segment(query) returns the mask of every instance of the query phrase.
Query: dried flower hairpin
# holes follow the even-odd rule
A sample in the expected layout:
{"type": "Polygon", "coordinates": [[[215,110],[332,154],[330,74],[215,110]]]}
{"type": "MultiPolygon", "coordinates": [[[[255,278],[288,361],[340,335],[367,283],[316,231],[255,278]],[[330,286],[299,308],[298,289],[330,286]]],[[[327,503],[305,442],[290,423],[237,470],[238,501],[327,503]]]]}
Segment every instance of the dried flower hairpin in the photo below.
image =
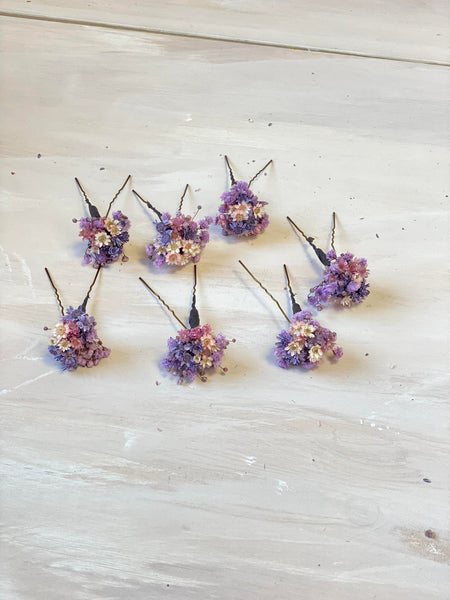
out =
{"type": "Polygon", "coordinates": [[[288,216],[286,220],[300,233],[314,250],[321,263],[325,267],[321,283],[311,289],[307,301],[318,310],[322,310],[324,303],[333,302],[344,307],[350,307],[355,304],[361,303],[365,297],[369,295],[369,285],[366,281],[370,271],[367,266],[367,259],[359,258],[348,252],[337,255],[335,250],[334,243],[336,220],[336,215],[333,211],[333,223],[331,237],[331,250],[326,253],[314,244],[314,238],[305,234],[288,216]]]}
{"type": "Polygon", "coordinates": [[[190,383],[198,376],[202,381],[207,381],[206,370],[212,368],[220,368],[224,374],[228,369],[221,367],[224,351],[229,342],[223,334],[214,335],[209,324],[201,326],[198,311],[196,307],[196,288],[197,280],[196,265],[194,265],[194,284],[192,302],[189,318],[189,328],[184,324],[166,302],[140,277],[139,279],[166,308],[175,318],[182,327],[175,338],[168,338],[168,352],[161,364],[168,372],[178,376],[178,383],[190,383]]]}
{"type": "Polygon", "coordinates": [[[112,199],[110,203],[105,217],[101,217],[97,207],[91,203],[85,191],[77,178],[75,180],[85,200],[89,210],[90,218],[72,219],[73,222],[79,222],[81,229],[79,235],[82,239],[88,242],[83,261],[86,265],[92,263],[95,268],[105,266],[118,260],[122,255],[122,261],[126,262],[128,259],[123,252],[123,246],[129,239],[129,235],[128,231],[131,224],[127,217],[120,211],[113,212],[111,218],[109,215],[112,205],[132,176],[128,174],[128,177],[112,199]]]}
{"type": "Polygon", "coordinates": [[[272,163],[272,159],[247,183],[244,181],[236,181],[227,156],[225,156],[226,163],[230,174],[231,184],[230,190],[222,194],[221,198],[223,202],[220,206],[218,210],[220,214],[216,217],[216,223],[222,227],[223,234],[227,236],[231,235],[236,236],[255,236],[263,232],[269,224],[269,218],[264,208],[268,202],[259,201],[258,198],[250,189],[252,182],[272,163]]]}
{"type": "Polygon", "coordinates": [[[73,371],[79,367],[92,367],[97,365],[100,360],[109,356],[111,350],[105,347],[99,339],[95,328],[96,324],[95,318],[87,314],[86,306],[101,269],[98,269],[82,304],[75,310],[71,305],[65,312],[57,289],[47,268],[44,268],[57,299],[61,313],[61,318],[54,328],[48,349],[50,353],[60,364],[63,370],[73,371]]]}
{"type": "MultiPolygon", "coordinates": [[[[197,213],[192,217],[181,212],[184,199],[189,187],[187,183],[182,196],[176,213],[173,217],[167,212],[162,213],[153,206],[133,189],[133,193],[156,214],[159,220],[155,220],[157,235],[153,242],[146,247],[146,252],[150,260],[154,262],[156,267],[160,267],[165,264],[173,266],[183,266],[191,262],[196,263],[200,260],[200,254],[210,239],[208,229],[214,220],[210,217],[206,217],[197,223],[195,219],[197,213]]],[[[197,212],[202,208],[198,205],[197,212]]]]}
{"type": "Polygon", "coordinates": [[[336,345],[336,333],[322,327],[318,321],[313,319],[310,311],[301,309],[300,305],[296,302],[294,294],[292,290],[286,266],[283,264],[292,305],[292,320],[290,320],[277,300],[273,296],[239,259],[241,265],[275,303],[285,318],[290,324],[289,328],[281,332],[275,345],[274,351],[278,364],[282,368],[287,368],[291,366],[298,366],[308,370],[321,363],[325,355],[331,355],[331,358],[338,359],[342,357],[344,351],[336,345]]]}

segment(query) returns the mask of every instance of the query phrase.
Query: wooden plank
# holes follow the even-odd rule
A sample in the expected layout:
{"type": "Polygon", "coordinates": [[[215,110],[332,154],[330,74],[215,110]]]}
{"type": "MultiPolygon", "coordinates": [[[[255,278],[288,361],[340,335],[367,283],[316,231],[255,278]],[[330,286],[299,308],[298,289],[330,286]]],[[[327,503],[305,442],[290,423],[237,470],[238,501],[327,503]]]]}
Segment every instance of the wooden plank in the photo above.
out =
{"type": "Polygon", "coordinates": [[[339,3],[334,0],[282,0],[278,2],[262,2],[254,0],[171,0],[144,2],[135,0],[127,3],[112,3],[107,0],[97,0],[94,4],[88,0],[80,0],[75,3],[70,0],[43,0],[19,3],[15,0],[0,0],[0,11],[38,17],[64,19],[86,22],[95,22],[107,25],[145,29],[271,44],[277,44],[338,52],[362,54],[407,60],[419,60],[449,63],[449,18],[448,3],[443,0],[401,0],[394,3],[387,0],[372,2],[361,0],[339,3]]]}
{"type": "Polygon", "coordinates": [[[2,268],[7,285],[2,294],[2,436],[3,600],[42,600],[200,598],[234,599],[321,598],[352,600],[375,597],[399,600],[440,599],[447,597],[447,422],[444,406],[448,385],[445,355],[448,285],[442,271],[448,249],[446,211],[448,178],[444,163],[447,128],[447,85],[444,68],[167,37],[14,19],[1,20],[3,46],[2,77],[8,84],[3,106],[2,210],[2,268]],[[152,221],[127,189],[116,203],[132,220],[129,262],[104,271],[90,303],[101,336],[113,353],[95,369],[61,374],[46,352],[50,328],[57,319],[57,306],[42,269],[49,266],[66,305],[82,300],[93,271],[81,265],[82,247],[71,219],[84,214],[73,179],[77,175],[102,208],[130,172],[137,189],[161,208],[174,209],[186,181],[195,189],[186,206],[203,205],[203,214],[214,214],[227,181],[223,153],[230,154],[238,176],[247,179],[270,157],[275,163],[255,184],[255,192],[269,203],[271,226],[255,241],[232,243],[214,230],[199,267],[198,305],[202,319],[237,342],[227,350],[227,376],[212,375],[207,383],[180,387],[158,367],[175,324],[137,280],[144,275],[184,319],[187,315],[192,281],[191,268],[172,274],[158,272],[147,263],[143,246],[152,238],[152,221]],[[241,257],[286,306],[282,264],[287,261],[300,302],[319,278],[318,264],[285,223],[286,213],[326,244],[332,210],[338,210],[337,248],[369,258],[372,293],[363,305],[351,311],[325,310],[318,318],[337,333],[346,354],[337,365],[326,363],[314,372],[283,371],[275,366],[270,349],[284,324],[280,313],[236,264],[241,257]]]}

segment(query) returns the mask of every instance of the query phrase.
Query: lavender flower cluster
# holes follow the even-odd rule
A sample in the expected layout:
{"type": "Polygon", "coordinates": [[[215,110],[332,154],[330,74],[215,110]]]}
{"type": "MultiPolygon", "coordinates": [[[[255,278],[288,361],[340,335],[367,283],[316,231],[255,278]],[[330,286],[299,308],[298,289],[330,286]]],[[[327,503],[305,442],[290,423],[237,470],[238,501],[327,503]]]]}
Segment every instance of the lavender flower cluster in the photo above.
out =
{"type": "Polygon", "coordinates": [[[80,306],[76,309],[69,307],[66,313],[55,327],[53,331],[53,335],[48,348],[50,353],[61,365],[64,370],[72,371],[80,367],[92,367],[97,365],[101,359],[108,357],[111,351],[103,345],[99,339],[95,328],[96,324],[95,318],[88,315],[80,306]]]}
{"type": "Polygon", "coordinates": [[[216,218],[216,224],[221,226],[224,235],[245,236],[255,236],[263,232],[269,224],[269,219],[264,207],[268,202],[258,201],[258,197],[250,190],[248,184],[243,181],[239,181],[232,185],[229,191],[223,193],[221,197],[223,202],[219,207],[219,214],[216,218]]]}
{"type": "MultiPolygon", "coordinates": [[[[123,254],[123,245],[129,240],[129,235],[128,231],[131,225],[129,219],[120,211],[112,212],[112,217],[90,218],[82,218],[79,220],[81,229],[79,235],[84,240],[88,241],[88,246],[85,252],[83,263],[88,264],[93,263],[94,267],[98,268],[117,261],[122,254],[122,261],[126,262],[129,259],[123,254]]],[[[75,218],[73,222],[78,222],[75,218]]]]}
{"type": "Polygon", "coordinates": [[[332,250],[327,253],[327,257],[331,264],[324,269],[322,282],[310,290],[308,298],[308,302],[319,310],[323,309],[323,304],[332,301],[345,307],[349,307],[355,304],[361,303],[365,297],[369,295],[369,284],[365,281],[369,274],[369,270],[367,266],[367,260],[362,258],[357,258],[352,254],[347,252],[337,256],[335,251],[332,250]]]}
{"type": "Polygon", "coordinates": [[[313,319],[310,311],[303,310],[293,315],[291,324],[288,330],[283,330],[278,336],[274,351],[278,364],[282,368],[287,368],[291,366],[299,366],[305,369],[311,369],[319,364],[327,353],[332,355],[336,360],[343,356],[343,350],[336,345],[336,333],[322,327],[318,321],[313,319]]]}
{"type": "Polygon", "coordinates": [[[179,331],[176,338],[169,338],[168,343],[168,354],[161,364],[168,372],[178,376],[178,383],[187,383],[191,382],[198,376],[202,381],[206,381],[206,370],[210,368],[220,368],[225,348],[230,344],[227,339],[221,334],[213,335],[209,324],[205,325],[179,331]]]}
{"type": "Polygon", "coordinates": [[[209,241],[209,234],[208,229],[214,220],[209,216],[197,222],[190,216],[177,211],[176,215],[172,218],[169,213],[162,213],[160,221],[155,221],[157,236],[155,240],[145,249],[148,256],[154,263],[156,267],[160,267],[165,264],[176,266],[183,266],[191,262],[196,264],[200,259],[201,252],[209,241]]]}

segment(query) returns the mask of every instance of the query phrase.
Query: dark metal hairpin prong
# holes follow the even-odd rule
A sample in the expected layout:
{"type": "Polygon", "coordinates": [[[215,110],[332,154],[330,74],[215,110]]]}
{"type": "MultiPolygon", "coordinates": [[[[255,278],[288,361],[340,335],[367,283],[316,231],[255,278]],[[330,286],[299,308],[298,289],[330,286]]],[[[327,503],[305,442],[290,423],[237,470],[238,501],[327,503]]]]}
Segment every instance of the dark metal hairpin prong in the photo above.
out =
{"type": "Polygon", "coordinates": [[[292,220],[288,215],[287,218],[288,221],[304,238],[314,250],[321,263],[325,266],[329,266],[330,262],[327,257],[325,252],[319,248],[313,243],[315,238],[306,235],[292,220]]]}
{"type": "Polygon", "coordinates": [[[125,187],[128,181],[131,179],[131,175],[128,175],[128,176],[125,181],[116,193],[109,205],[106,215],[106,217],[108,217],[110,210],[114,202],[125,187]]]}
{"type": "Polygon", "coordinates": [[[83,312],[86,312],[86,309],[87,303],[90,297],[90,294],[95,284],[98,277],[100,271],[102,267],[98,267],[98,268],[94,278],[89,288],[87,293],[81,306],[83,312]]]}
{"type": "Polygon", "coordinates": [[[334,246],[335,239],[336,219],[336,214],[333,210],[332,219],[332,223],[331,242],[331,247],[335,252],[335,244],[334,246]]]}
{"type": "Polygon", "coordinates": [[[75,177],[75,181],[81,192],[84,198],[89,210],[90,216],[93,218],[101,218],[100,214],[96,206],[91,203],[85,191],[77,177],[75,177]]]}
{"type": "Polygon", "coordinates": [[[46,273],[50,283],[54,291],[60,308],[61,314],[63,317],[64,315],[64,308],[58,291],[55,285],[47,268],[45,266],[45,269],[44,269],[46,273]]]}
{"type": "Polygon", "coordinates": [[[255,176],[251,178],[248,184],[248,187],[250,187],[251,183],[270,165],[273,161],[271,160],[273,159],[269,160],[267,164],[254,175],[255,176]]]}
{"type": "Polygon", "coordinates": [[[133,189],[132,191],[137,197],[140,200],[145,204],[157,215],[160,220],[162,220],[162,213],[154,207],[151,203],[147,201],[138,193],[133,189]]]}
{"type": "Polygon", "coordinates": [[[282,314],[289,323],[291,322],[290,320],[278,301],[264,286],[253,274],[245,265],[241,260],[238,260],[239,264],[243,267],[252,278],[263,290],[273,301],[277,306],[282,314]]]}
{"type": "Polygon", "coordinates": [[[301,311],[301,307],[297,302],[295,298],[295,294],[293,292],[291,285],[289,276],[286,265],[284,264],[283,266],[287,282],[289,294],[290,294],[292,309],[292,313],[295,314],[301,311]]]}
{"type": "Polygon", "coordinates": [[[229,171],[231,182],[232,186],[233,185],[236,183],[236,179],[235,178],[228,158],[226,154],[225,157],[225,158],[227,166],[229,171]]]}
{"type": "Polygon", "coordinates": [[[186,184],[182,195],[180,201],[178,208],[178,211],[181,211],[184,199],[187,192],[189,188],[189,184],[186,184]]]}
{"type": "Polygon", "coordinates": [[[197,266],[198,265],[194,264],[194,284],[193,288],[192,303],[189,318],[189,322],[190,328],[196,327],[200,324],[200,320],[198,311],[196,307],[196,298],[197,276],[197,266]]]}
{"type": "Polygon", "coordinates": [[[175,318],[181,326],[185,329],[187,329],[186,325],[183,323],[173,310],[162,298],[156,291],[151,288],[145,280],[141,277],[138,278],[163,305],[175,318]]]}

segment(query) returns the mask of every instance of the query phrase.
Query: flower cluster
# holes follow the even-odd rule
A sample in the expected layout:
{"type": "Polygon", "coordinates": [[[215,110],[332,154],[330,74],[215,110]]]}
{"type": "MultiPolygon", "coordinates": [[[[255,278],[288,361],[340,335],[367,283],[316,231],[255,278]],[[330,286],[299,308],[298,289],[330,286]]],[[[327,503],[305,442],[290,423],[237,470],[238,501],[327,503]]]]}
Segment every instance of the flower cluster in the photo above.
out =
{"type": "Polygon", "coordinates": [[[49,351],[60,364],[64,370],[74,370],[78,367],[92,367],[97,365],[101,359],[109,357],[111,350],[103,346],[102,342],[98,339],[95,327],[96,323],[95,318],[88,315],[81,306],[76,309],[69,307],[66,313],[55,327],[53,331],[53,336],[50,341],[49,351]]]}
{"type": "Polygon", "coordinates": [[[203,249],[209,241],[209,236],[208,229],[213,221],[211,217],[207,217],[197,222],[190,216],[177,211],[175,216],[171,217],[169,213],[162,213],[160,221],[155,221],[157,232],[157,236],[153,242],[145,248],[148,256],[154,263],[156,267],[160,267],[165,264],[176,266],[183,266],[191,262],[196,263],[200,260],[200,255],[203,249]]]}
{"type": "MultiPolygon", "coordinates": [[[[123,253],[123,245],[129,240],[129,235],[128,231],[131,225],[129,219],[120,211],[112,212],[112,217],[90,218],[82,218],[79,220],[81,229],[79,236],[84,240],[88,241],[88,246],[85,253],[83,261],[86,265],[92,262],[94,267],[104,266],[118,260],[122,254],[123,254],[122,261],[126,262],[128,259],[123,253]]],[[[75,218],[73,222],[78,222],[75,218]]]]}
{"type": "Polygon", "coordinates": [[[361,303],[365,297],[369,295],[369,284],[365,282],[369,272],[366,259],[360,259],[355,257],[350,253],[344,253],[337,257],[335,250],[331,250],[326,255],[331,264],[325,268],[323,276],[323,281],[318,285],[310,290],[308,298],[308,302],[319,310],[323,309],[322,305],[331,300],[345,307],[349,307],[355,304],[361,303]]]}
{"type": "Polygon", "coordinates": [[[243,181],[239,181],[232,185],[229,191],[222,194],[221,198],[223,202],[219,207],[219,214],[216,219],[216,224],[221,225],[224,235],[245,236],[255,236],[263,232],[269,224],[269,219],[264,207],[268,202],[258,201],[258,197],[250,190],[247,183],[243,181]]]}
{"type": "Polygon", "coordinates": [[[290,366],[299,366],[309,370],[322,362],[324,356],[328,353],[332,353],[335,359],[341,358],[344,350],[336,345],[336,333],[329,330],[321,326],[318,321],[312,319],[312,313],[306,310],[294,313],[291,324],[288,330],[283,330],[278,336],[278,340],[275,346],[274,353],[278,360],[278,365],[283,368],[287,368],[290,366]]]}
{"type": "Polygon", "coordinates": [[[206,381],[205,373],[207,368],[216,368],[221,366],[224,351],[230,342],[221,334],[214,336],[211,331],[211,328],[209,324],[188,329],[180,330],[176,338],[169,338],[168,343],[168,354],[161,364],[168,372],[178,376],[178,383],[190,383],[198,376],[204,381],[206,381]]]}

